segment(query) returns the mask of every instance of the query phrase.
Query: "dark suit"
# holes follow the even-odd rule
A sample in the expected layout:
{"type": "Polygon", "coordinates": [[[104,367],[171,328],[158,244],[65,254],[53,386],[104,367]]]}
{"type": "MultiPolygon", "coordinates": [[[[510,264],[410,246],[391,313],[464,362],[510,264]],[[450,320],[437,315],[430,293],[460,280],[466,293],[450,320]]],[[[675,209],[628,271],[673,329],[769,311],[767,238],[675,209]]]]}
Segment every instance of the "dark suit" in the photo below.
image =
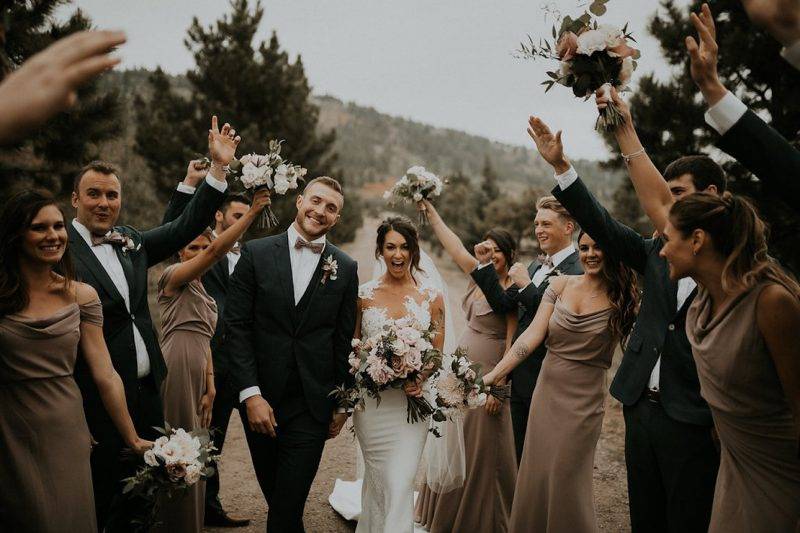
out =
{"type": "Polygon", "coordinates": [[[760,179],[768,190],[779,195],[787,204],[796,210],[800,210],[800,151],[791,146],[788,141],[749,109],[717,142],[718,147],[734,158],[760,179]]]}
{"type": "Polygon", "coordinates": [[[326,245],[302,299],[295,305],[289,245],[286,232],[275,236],[250,241],[242,248],[242,255],[230,280],[225,313],[226,329],[225,342],[230,355],[231,372],[240,391],[257,385],[274,410],[277,422],[277,438],[250,431],[244,403],[240,409],[256,474],[269,507],[267,529],[271,532],[303,532],[302,515],[306,499],[318,467],[335,403],[329,395],[337,385],[352,382],[347,360],[355,327],[358,284],[357,263],[330,243],[326,245]],[[339,264],[336,279],[325,278],[321,264],[330,256],[339,264]]]}
{"type": "Polygon", "coordinates": [[[588,190],[579,178],[564,191],[557,187],[552,192],[562,205],[573,215],[584,230],[605,250],[642,275],[644,280],[643,296],[639,313],[619,368],[611,385],[611,394],[623,403],[626,423],[626,459],[632,530],[636,532],[684,532],[707,531],[719,458],[711,437],[712,418],[709,408],[701,397],[696,367],[685,331],[686,312],[694,295],[690,295],[678,311],[677,306],[677,282],[670,280],[666,261],[658,255],[664,243],[661,239],[646,239],[633,230],[613,219],[588,190]],[[661,359],[659,388],[660,400],[647,398],[648,381],[659,355],[661,359]]]}
{"type": "MultiPolygon", "coordinates": [[[[503,290],[496,272],[491,266],[475,269],[472,273],[473,278],[486,297],[494,312],[501,314],[512,312],[518,312],[518,326],[514,336],[514,341],[528,327],[533,320],[542,297],[549,284],[550,277],[557,271],[570,275],[583,273],[582,268],[578,259],[578,253],[574,252],[558,264],[553,271],[537,286],[531,283],[521,292],[515,285],[503,290]]],[[[521,460],[533,392],[547,350],[543,342],[533,353],[511,372],[511,397],[510,404],[516,451],[518,464],[521,460]]],[[[537,260],[528,266],[528,275],[532,278],[542,265],[537,260]]]]}
{"type": "MultiPolygon", "coordinates": [[[[106,271],[83,238],[71,223],[68,227],[69,247],[78,279],[96,288],[103,307],[103,332],[113,365],[123,382],[129,411],[140,437],[151,439],[157,436],[151,426],[163,427],[163,410],[159,391],[167,370],[151,320],[147,296],[147,272],[149,268],[171,256],[202,232],[208,221],[224,198],[224,194],[204,183],[182,215],[174,222],[143,232],[127,227],[113,228],[132,239],[137,249],[125,251],[115,245],[115,250],[124,271],[130,294],[130,311],[106,271]],[[144,340],[150,363],[150,374],[141,380],[137,376],[137,360],[134,340],[133,323],[144,340]]],[[[92,473],[99,528],[124,530],[130,526],[126,516],[131,507],[122,501],[120,479],[131,473],[131,465],[118,460],[123,442],[104,407],[87,365],[79,358],[74,374],[82,392],[87,421],[92,435],[99,443],[92,452],[92,473]]]]}
{"type": "MultiPolygon", "coordinates": [[[[214,371],[214,378],[216,394],[212,409],[212,416],[210,426],[213,430],[212,439],[218,453],[222,453],[231,414],[238,404],[238,391],[230,376],[228,360],[222,340],[224,336],[224,324],[223,318],[229,279],[228,257],[224,257],[202,276],[201,280],[206,291],[217,302],[218,318],[214,335],[211,340],[211,349],[214,371]]],[[[179,216],[192,198],[192,194],[175,190],[169,202],[164,215],[163,223],[170,222],[179,216]]],[[[215,468],[213,475],[207,478],[205,494],[206,506],[222,511],[222,507],[219,497],[220,482],[219,469],[215,468]]]]}

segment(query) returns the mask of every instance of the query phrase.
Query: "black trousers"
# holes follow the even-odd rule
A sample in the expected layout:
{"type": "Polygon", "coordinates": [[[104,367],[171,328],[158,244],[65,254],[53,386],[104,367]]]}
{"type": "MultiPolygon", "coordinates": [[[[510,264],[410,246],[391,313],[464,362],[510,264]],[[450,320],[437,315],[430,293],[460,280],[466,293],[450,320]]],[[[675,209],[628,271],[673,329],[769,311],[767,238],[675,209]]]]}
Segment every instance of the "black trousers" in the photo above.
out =
{"type": "Polygon", "coordinates": [[[632,533],[704,533],[708,530],[720,457],[712,438],[712,428],[680,422],[669,417],[660,403],[650,400],[643,396],[635,405],[623,407],[626,426],[625,445],[629,500],[632,533]]]}
{"type": "MultiPolygon", "coordinates": [[[[213,431],[212,440],[220,455],[222,452],[229,423],[232,412],[238,406],[238,390],[230,376],[227,372],[221,373],[217,370],[215,381],[216,394],[212,410],[212,416],[210,425],[213,431]]],[[[214,474],[206,479],[205,505],[207,509],[214,509],[222,512],[222,506],[219,496],[220,484],[219,469],[215,468],[214,474]]]]}
{"type": "Polygon", "coordinates": [[[510,400],[510,406],[512,422],[517,461],[518,466],[521,461],[531,403],[531,398],[521,398],[512,396],[510,400]]]}
{"type": "Polygon", "coordinates": [[[271,533],[304,533],[303,518],[304,507],[321,459],[329,424],[321,422],[313,417],[307,407],[302,394],[293,393],[290,397],[284,398],[277,406],[273,406],[277,423],[277,437],[273,438],[265,434],[253,432],[249,427],[245,405],[239,408],[257,479],[268,505],[267,531],[271,533]]]}
{"type": "MultiPolygon", "coordinates": [[[[103,419],[89,426],[93,437],[98,443],[93,449],[91,457],[92,474],[98,530],[109,532],[127,532],[131,530],[131,520],[143,511],[143,502],[122,494],[123,484],[121,480],[134,474],[137,469],[142,466],[141,457],[121,454],[126,445],[110,419],[103,419]]],[[[139,380],[136,395],[128,403],[129,411],[138,434],[142,439],[153,440],[160,436],[152,427],[164,427],[163,404],[151,375],[139,380]]]]}

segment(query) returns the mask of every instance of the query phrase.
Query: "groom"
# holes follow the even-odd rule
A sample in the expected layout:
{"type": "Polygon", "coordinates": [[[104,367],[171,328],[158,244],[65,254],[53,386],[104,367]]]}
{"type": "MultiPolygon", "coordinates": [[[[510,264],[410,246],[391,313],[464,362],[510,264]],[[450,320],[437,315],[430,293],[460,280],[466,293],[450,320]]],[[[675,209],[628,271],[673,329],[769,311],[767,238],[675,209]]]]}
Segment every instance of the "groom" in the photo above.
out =
{"type": "Polygon", "coordinates": [[[225,312],[227,349],[231,355],[231,372],[239,387],[240,412],[258,481],[269,506],[267,530],[273,533],[304,532],[302,519],[305,502],[320,462],[325,440],[337,436],[348,416],[344,411],[339,412],[329,394],[337,386],[350,381],[348,358],[355,327],[358,284],[357,263],[326,240],[326,234],[339,220],[344,200],[341,184],[330,177],[319,177],[309,182],[296,201],[297,217],[285,233],[247,242],[230,280],[225,312]]]}

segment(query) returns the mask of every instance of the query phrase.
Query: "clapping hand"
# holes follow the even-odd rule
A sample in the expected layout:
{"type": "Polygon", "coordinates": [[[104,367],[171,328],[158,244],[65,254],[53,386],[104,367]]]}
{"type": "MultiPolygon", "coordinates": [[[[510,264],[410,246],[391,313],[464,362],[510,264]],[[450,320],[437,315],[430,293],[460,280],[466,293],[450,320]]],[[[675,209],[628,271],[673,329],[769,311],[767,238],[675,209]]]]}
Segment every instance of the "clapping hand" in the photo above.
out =
{"type": "Polygon", "coordinates": [[[237,136],[235,130],[226,122],[220,131],[218,127],[218,120],[216,115],[212,116],[211,127],[208,134],[208,146],[212,161],[212,167],[215,166],[223,167],[228,165],[233,159],[235,155],[236,149],[242,138],[237,136]]]}
{"type": "Polygon", "coordinates": [[[686,36],[685,43],[690,59],[690,73],[693,80],[701,91],[707,103],[712,106],[725,96],[726,90],[719,79],[717,70],[718,56],[718,46],[716,42],[716,29],[714,19],[708,4],[703,4],[700,14],[691,13],[690,18],[698,33],[699,44],[692,36],[686,36]]]}
{"type": "Polygon", "coordinates": [[[119,58],[110,56],[109,51],[127,41],[124,32],[108,31],[83,31],[71,35],[56,42],[24,63],[19,69],[9,75],[0,86],[0,144],[11,141],[30,129],[39,125],[56,113],[73,105],[77,99],[77,88],[120,62],[119,58]]]}
{"type": "Polygon", "coordinates": [[[564,154],[562,140],[561,142],[562,131],[553,134],[547,125],[539,118],[530,116],[527,130],[529,135],[533,140],[539,152],[542,156],[555,170],[559,174],[566,172],[570,166],[564,154]]]}

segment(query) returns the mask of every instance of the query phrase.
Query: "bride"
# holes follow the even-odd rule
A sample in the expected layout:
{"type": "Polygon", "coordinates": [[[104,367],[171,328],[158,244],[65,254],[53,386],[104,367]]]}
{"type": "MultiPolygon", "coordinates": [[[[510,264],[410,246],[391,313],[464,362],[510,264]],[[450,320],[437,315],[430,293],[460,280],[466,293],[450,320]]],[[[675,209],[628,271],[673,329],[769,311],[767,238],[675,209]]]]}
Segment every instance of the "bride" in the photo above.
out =
{"type": "MultiPolygon", "coordinates": [[[[407,397],[420,397],[429,372],[424,372],[420,380],[406,382],[402,389],[389,388],[381,393],[380,403],[371,398],[366,398],[364,411],[356,411],[353,417],[354,428],[363,454],[365,468],[361,496],[361,512],[356,533],[413,532],[413,485],[428,433],[429,423],[423,420],[412,424],[407,422],[407,397]]],[[[391,217],[382,222],[377,231],[376,257],[384,263],[384,273],[360,287],[355,337],[370,337],[379,332],[386,321],[411,315],[425,327],[433,324],[436,331],[433,346],[442,351],[445,331],[445,308],[442,292],[421,281],[425,274],[420,268],[420,252],[417,230],[409,220],[403,217],[391,217]]]]}

